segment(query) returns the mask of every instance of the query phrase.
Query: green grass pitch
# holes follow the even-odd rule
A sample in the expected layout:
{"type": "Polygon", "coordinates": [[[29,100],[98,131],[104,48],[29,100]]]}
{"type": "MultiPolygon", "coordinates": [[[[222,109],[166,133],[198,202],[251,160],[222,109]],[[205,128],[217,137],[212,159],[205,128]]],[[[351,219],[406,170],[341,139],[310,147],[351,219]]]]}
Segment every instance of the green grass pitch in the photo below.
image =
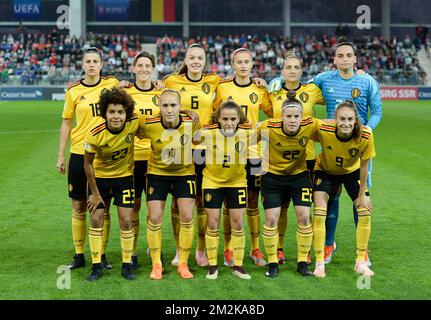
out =
{"type": "MultiPolygon", "coordinates": [[[[304,278],[295,273],[296,261],[295,221],[293,210],[289,209],[289,225],[285,244],[288,260],[277,279],[267,279],[264,275],[266,268],[253,266],[246,257],[245,266],[252,276],[252,280],[246,281],[235,278],[227,267],[221,267],[218,281],[205,280],[206,269],[196,266],[192,252],[190,267],[195,276],[193,280],[182,280],[170,264],[174,251],[169,214],[166,209],[163,232],[163,250],[167,264],[163,281],[149,280],[150,262],[146,253],[145,221],[146,209],[141,210],[141,230],[139,244],[140,269],[136,272],[137,280],[129,283],[120,276],[121,258],[118,223],[114,208],[111,214],[111,233],[107,255],[114,268],[106,273],[96,284],[85,281],[91,265],[87,240],[86,249],[86,268],[71,271],[70,289],[59,290],[57,268],[70,262],[73,252],[71,237],[71,203],[67,196],[67,180],[55,171],[59,129],[61,121],[62,102],[40,101],[36,102],[0,102],[0,197],[1,201],[0,246],[0,299],[209,299],[283,299],[429,299],[431,295],[431,278],[428,271],[431,259],[429,247],[430,227],[431,167],[429,159],[431,147],[431,103],[424,101],[404,101],[384,102],[384,118],[375,133],[377,156],[373,163],[373,187],[371,191],[374,208],[369,252],[376,274],[364,290],[357,287],[358,276],[353,272],[355,244],[351,202],[346,193],[342,195],[336,239],[339,248],[332,263],[328,266],[326,279],[304,278]]],[[[249,250],[249,243],[247,238],[246,256],[249,250]]],[[[219,264],[223,262],[220,248],[219,264]]],[[[323,109],[319,109],[319,115],[323,117],[323,109]]]]}

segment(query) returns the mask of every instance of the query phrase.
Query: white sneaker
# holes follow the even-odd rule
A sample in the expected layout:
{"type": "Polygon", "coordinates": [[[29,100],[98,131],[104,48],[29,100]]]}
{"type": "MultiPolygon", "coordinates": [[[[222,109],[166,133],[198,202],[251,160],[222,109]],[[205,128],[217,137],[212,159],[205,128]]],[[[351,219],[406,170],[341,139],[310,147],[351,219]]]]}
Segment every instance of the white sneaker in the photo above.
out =
{"type": "Polygon", "coordinates": [[[374,272],[368,267],[366,262],[364,261],[356,261],[356,263],[354,269],[357,273],[367,276],[373,276],[374,274],[374,272]]]}
{"type": "Polygon", "coordinates": [[[315,267],[315,269],[313,273],[316,276],[314,277],[324,278],[326,276],[325,269],[325,262],[316,262],[315,267]]]}

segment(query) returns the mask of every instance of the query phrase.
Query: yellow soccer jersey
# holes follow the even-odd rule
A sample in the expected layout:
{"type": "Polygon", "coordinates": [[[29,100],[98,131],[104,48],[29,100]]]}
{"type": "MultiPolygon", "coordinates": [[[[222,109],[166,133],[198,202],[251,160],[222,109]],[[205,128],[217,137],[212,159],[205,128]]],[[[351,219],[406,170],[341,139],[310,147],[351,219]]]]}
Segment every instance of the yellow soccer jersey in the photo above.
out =
{"type": "Polygon", "coordinates": [[[198,114],[201,125],[208,124],[210,121],[211,115],[213,111],[213,104],[214,94],[221,79],[218,75],[210,73],[212,74],[203,74],[201,79],[197,81],[192,80],[185,74],[180,75],[174,74],[168,76],[162,81],[167,88],[178,90],[181,96],[182,110],[192,110],[198,114]]]}
{"type": "Polygon", "coordinates": [[[203,171],[203,189],[214,189],[228,187],[247,187],[247,180],[245,167],[247,163],[248,146],[257,140],[256,131],[252,129],[252,125],[239,125],[235,134],[228,137],[222,134],[218,123],[204,127],[195,137],[195,142],[204,145],[206,149],[205,167],[203,171]]]}
{"type": "Polygon", "coordinates": [[[318,129],[319,123],[322,121],[311,117],[309,117],[302,120],[299,132],[293,136],[288,135],[283,131],[281,120],[275,119],[269,119],[262,122],[258,129],[258,133],[261,140],[265,142],[268,148],[264,154],[263,159],[263,171],[279,175],[293,175],[301,173],[307,170],[306,161],[306,148],[309,141],[313,135],[318,129]]]}
{"type": "Polygon", "coordinates": [[[151,174],[167,176],[183,176],[195,174],[193,158],[192,157],[192,138],[196,131],[200,128],[200,124],[194,124],[192,119],[186,116],[180,115],[180,124],[175,128],[169,129],[165,128],[160,117],[147,118],[139,133],[138,137],[149,138],[151,141],[151,146],[152,150],[151,157],[148,162],[147,174],[151,174]]]}
{"type": "Polygon", "coordinates": [[[91,128],[85,139],[84,148],[88,153],[96,153],[93,165],[95,173],[95,177],[100,178],[118,178],[133,175],[134,169],[134,140],[135,134],[139,127],[138,115],[134,113],[131,119],[125,123],[124,129],[118,133],[111,133],[104,118],[100,117],[95,118],[91,125],[91,128]]]}
{"type": "MultiPolygon", "coordinates": [[[[127,93],[131,96],[135,102],[135,112],[137,112],[139,116],[145,119],[157,116],[159,112],[158,102],[158,98],[162,91],[155,90],[153,85],[150,90],[145,90],[141,89],[135,84],[130,87],[125,89],[127,93]]],[[[134,161],[145,160],[149,160],[151,156],[151,139],[143,139],[141,140],[135,137],[134,161]]]]}
{"type": "Polygon", "coordinates": [[[221,103],[227,100],[232,100],[239,105],[249,121],[251,123],[255,125],[259,122],[259,110],[261,110],[267,114],[272,110],[271,102],[266,88],[261,88],[254,84],[250,78],[250,84],[244,85],[240,85],[236,83],[235,79],[228,81],[222,81],[217,88],[216,93],[216,97],[214,103],[214,109],[217,109],[221,103]]]}
{"type": "Polygon", "coordinates": [[[98,83],[94,85],[87,85],[81,80],[69,86],[65,95],[65,100],[64,109],[62,114],[62,118],[69,119],[76,117],[76,125],[71,132],[71,145],[70,152],[77,154],[84,154],[84,140],[89,130],[93,118],[99,115],[99,107],[98,103],[101,91],[106,88],[109,89],[119,84],[119,80],[111,76],[109,77],[102,77],[98,83]]]}
{"type": "Polygon", "coordinates": [[[372,132],[364,127],[362,129],[362,134],[359,140],[353,138],[348,141],[342,141],[337,137],[335,124],[331,123],[331,124],[322,122],[319,127],[319,129],[312,138],[316,141],[319,141],[322,147],[322,153],[320,153],[316,160],[315,170],[321,170],[333,175],[342,175],[350,173],[360,168],[360,159],[367,160],[375,157],[374,141],[372,132]]]}
{"type": "MultiPolygon", "coordinates": [[[[316,104],[323,105],[325,104],[325,102],[319,87],[312,83],[308,84],[301,84],[296,90],[296,98],[302,102],[303,106],[303,117],[315,117],[315,111],[314,107],[316,104]]],[[[283,85],[282,89],[277,92],[270,95],[270,99],[272,103],[274,115],[274,119],[281,119],[281,110],[283,101],[287,98],[288,89],[283,85]]],[[[310,139],[307,149],[307,160],[312,160],[316,158],[314,142],[310,139]]]]}

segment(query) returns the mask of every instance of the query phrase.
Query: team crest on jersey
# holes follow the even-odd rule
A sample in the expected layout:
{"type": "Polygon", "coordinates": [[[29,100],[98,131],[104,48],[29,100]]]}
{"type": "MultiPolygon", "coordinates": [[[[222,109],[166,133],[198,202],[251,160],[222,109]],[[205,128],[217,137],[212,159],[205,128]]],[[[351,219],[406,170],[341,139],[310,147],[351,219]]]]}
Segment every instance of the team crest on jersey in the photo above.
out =
{"type": "Polygon", "coordinates": [[[348,150],[349,154],[351,157],[355,157],[357,154],[358,156],[359,150],[355,148],[352,148],[348,150]]]}
{"type": "Polygon", "coordinates": [[[202,91],[206,94],[208,94],[210,91],[210,85],[208,83],[204,83],[201,87],[202,91]]]}
{"type": "Polygon", "coordinates": [[[153,187],[149,187],[148,190],[148,194],[151,195],[154,193],[154,188],[153,187]]]}
{"type": "Polygon", "coordinates": [[[300,100],[304,103],[306,103],[309,99],[309,94],[305,92],[302,92],[299,96],[300,100]]]}
{"type": "Polygon", "coordinates": [[[351,94],[352,98],[356,99],[357,98],[361,95],[361,91],[357,88],[353,88],[351,92],[351,94]]]}
{"type": "Polygon", "coordinates": [[[258,98],[257,94],[253,92],[253,93],[249,95],[250,102],[251,101],[254,105],[258,100],[258,98]]]}
{"type": "Polygon", "coordinates": [[[181,135],[180,139],[180,143],[183,145],[187,144],[190,138],[188,135],[184,134],[182,135],[181,135]]]}
{"type": "Polygon", "coordinates": [[[180,90],[180,92],[185,92],[186,90],[183,86],[180,90]]]}
{"type": "Polygon", "coordinates": [[[235,150],[240,153],[241,152],[244,150],[245,143],[241,141],[238,141],[235,145],[235,150]]]}
{"type": "Polygon", "coordinates": [[[322,179],[318,178],[316,178],[314,182],[315,187],[316,186],[318,186],[322,183],[322,179]]]}
{"type": "Polygon", "coordinates": [[[299,145],[303,147],[307,147],[306,146],[309,140],[308,137],[305,136],[303,137],[299,140],[299,145]]]}
{"type": "Polygon", "coordinates": [[[125,138],[125,140],[127,143],[131,143],[133,141],[134,135],[133,133],[129,133],[125,138]]]}
{"type": "Polygon", "coordinates": [[[84,101],[86,98],[83,96],[81,96],[80,101],[84,101]]]}
{"type": "Polygon", "coordinates": [[[205,196],[205,200],[206,202],[210,202],[212,199],[212,195],[210,193],[206,193],[205,196]]]}
{"type": "Polygon", "coordinates": [[[158,96],[153,96],[152,101],[155,106],[158,106],[158,96]]]}

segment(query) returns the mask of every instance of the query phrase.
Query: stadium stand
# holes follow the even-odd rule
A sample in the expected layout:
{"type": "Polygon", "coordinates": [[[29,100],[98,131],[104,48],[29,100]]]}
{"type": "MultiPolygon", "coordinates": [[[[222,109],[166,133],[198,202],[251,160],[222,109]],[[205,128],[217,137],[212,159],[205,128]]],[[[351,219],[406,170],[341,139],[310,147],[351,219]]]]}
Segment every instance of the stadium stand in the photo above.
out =
{"type": "MultiPolygon", "coordinates": [[[[122,79],[131,79],[131,71],[130,67],[133,57],[141,48],[141,40],[139,35],[113,34],[109,35],[89,33],[86,40],[71,37],[54,29],[51,33],[43,34],[18,33],[0,34],[0,83],[10,85],[61,85],[81,78],[81,50],[91,46],[102,48],[105,59],[104,74],[113,74],[122,79]]],[[[300,34],[289,39],[267,35],[263,37],[242,34],[238,35],[198,37],[185,40],[167,36],[157,38],[158,63],[157,68],[160,78],[178,70],[184,57],[187,45],[196,42],[202,43],[207,53],[207,72],[215,72],[223,76],[231,74],[230,55],[238,47],[247,47],[254,55],[255,66],[252,75],[269,81],[281,72],[285,52],[292,50],[303,59],[304,69],[303,80],[305,81],[322,71],[331,70],[336,36],[323,34],[321,38],[300,34]]],[[[357,67],[372,75],[379,83],[387,85],[426,85],[427,75],[417,59],[423,40],[416,36],[413,40],[407,35],[401,40],[394,37],[387,41],[377,37],[364,37],[353,39],[356,48],[358,60],[357,67]]]]}

